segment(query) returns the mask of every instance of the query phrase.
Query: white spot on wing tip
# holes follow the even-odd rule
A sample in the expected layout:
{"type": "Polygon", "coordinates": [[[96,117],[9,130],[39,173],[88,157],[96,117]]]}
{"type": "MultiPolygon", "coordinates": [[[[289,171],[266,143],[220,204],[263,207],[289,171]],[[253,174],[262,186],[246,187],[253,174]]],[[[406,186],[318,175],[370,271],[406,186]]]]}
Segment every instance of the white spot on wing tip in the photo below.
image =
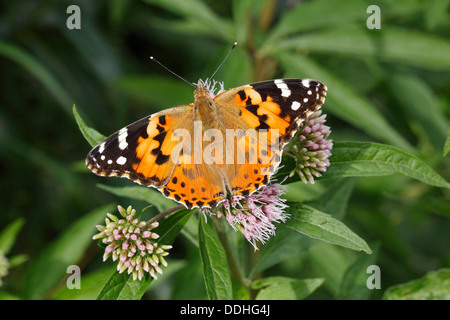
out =
{"type": "Polygon", "coordinates": [[[291,95],[291,91],[288,89],[280,89],[282,90],[282,94],[281,95],[285,97],[289,97],[291,95]]]}
{"type": "Polygon", "coordinates": [[[281,89],[282,93],[280,94],[284,97],[289,97],[291,94],[291,89],[290,91],[286,83],[281,79],[277,79],[273,81],[277,87],[277,88],[281,89]]]}
{"type": "Polygon", "coordinates": [[[127,128],[125,127],[120,130],[118,134],[119,147],[122,151],[123,150],[128,146],[126,139],[128,135],[127,128]]]}
{"type": "Polygon", "coordinates": [[[98,152],[101,153],[104,151],[105,147],[105,142],[102,142],[99,147],[99,148],[98,152]]]}

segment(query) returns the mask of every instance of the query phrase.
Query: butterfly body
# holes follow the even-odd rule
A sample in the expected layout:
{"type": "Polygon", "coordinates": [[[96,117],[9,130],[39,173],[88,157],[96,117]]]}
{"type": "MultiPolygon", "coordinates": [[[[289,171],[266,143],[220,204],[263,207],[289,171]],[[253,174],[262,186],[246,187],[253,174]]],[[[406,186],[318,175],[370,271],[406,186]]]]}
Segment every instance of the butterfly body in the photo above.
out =
{"type": "Polygon", "coordinates": [[[116,176],[125,177],[140,184],[157,188],[167,197],[183,204],[188,208],[213,208],[230,194],[246,196],[270,182],[270,177],[275,171],[281,160],[283,148],[292,138],[303,121],[324,103],[327,87],[318,81],[307,79],[277,79],[246,85],[214,94],[215,83],[200,80],[194,93],[194,103],[175,107],[164,110],[137,121],[113,134],[91,150],[86,159],[87,166],[95,173],[102,176],[116,176]]]}

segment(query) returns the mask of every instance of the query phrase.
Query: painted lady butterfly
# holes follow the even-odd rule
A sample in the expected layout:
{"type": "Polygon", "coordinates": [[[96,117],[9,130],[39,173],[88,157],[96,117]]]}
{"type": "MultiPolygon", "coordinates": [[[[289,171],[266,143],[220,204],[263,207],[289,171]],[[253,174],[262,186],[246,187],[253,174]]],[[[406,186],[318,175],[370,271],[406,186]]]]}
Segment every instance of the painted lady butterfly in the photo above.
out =
{"type": "Polygon", "coordinates": [[[165,196],[183,204],[188,208],[213,208],[230,194],[247,196],[262,186],[268,184],[271,176],[280,164],[283,148],[291,139],[308,116],[323,105],[327,89],[325,85],[317,81],[309,79],[277,79],[250,84],[224,91],[215,96],[214,89],[217,83],[209,81],[199,81],[194,93],[195,99],[193,104],[178,106],[161,111],[137,121],[117,131],[91,150],[86,159],[87,166],[97,175],[125,177],[142,185],[154,187],[161,191],[165,196]],[[247,134],[249,132],[257,133],[257,135],[247,134]],[[211,141],[208,145],[203,142],[211,141]],[[228,134],[230,130],[235,134],[228,134]]]}

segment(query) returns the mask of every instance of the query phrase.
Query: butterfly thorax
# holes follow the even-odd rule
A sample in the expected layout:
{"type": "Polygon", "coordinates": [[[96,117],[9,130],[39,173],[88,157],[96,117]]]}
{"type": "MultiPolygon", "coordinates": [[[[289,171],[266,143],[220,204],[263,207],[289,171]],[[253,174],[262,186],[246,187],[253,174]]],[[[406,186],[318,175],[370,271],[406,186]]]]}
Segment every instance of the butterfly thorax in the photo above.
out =
{"type": "Polygon", "coordinates": [[[215,128],[219,127],[217,112],[217,107],[212,97],[214,96],[208,87],[207,82],[206,84],[202,81],[198,81],[197,88],[194,93],[195,98],[193,111],[194,113],[194,121],[201,121],[203,129],[204,130],[215,128]]]}

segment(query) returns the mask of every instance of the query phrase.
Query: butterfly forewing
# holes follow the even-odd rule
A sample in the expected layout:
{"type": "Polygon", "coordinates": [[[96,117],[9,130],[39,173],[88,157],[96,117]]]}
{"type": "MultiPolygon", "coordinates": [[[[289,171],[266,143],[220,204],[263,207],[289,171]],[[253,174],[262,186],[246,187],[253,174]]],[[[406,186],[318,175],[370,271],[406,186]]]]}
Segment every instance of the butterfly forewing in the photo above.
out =
{"type": "Polygon", "coordinates": [[[192,112],[192,106],[186,105],[165,110],[137,121],[132,124],[117,131],[91,150],[87,157],[86,162],[87,166],[96,174],[104,176],[116,176],[125,177],[143,185],[150,186],[160,187],[166,184],[172,173],[174,166],[170,153],[176,142],[172,137],[173,131],[187,121],[192,112]]]}
{"type": "Polygon", "coordinates": [[[221,117],[220,121],[225,122],[227,127],[240,128],[244,130],[253,129],[257,131],[259,139],[257,144],[249,146],[250,141],[240,145],[242,154],[253,148],[256,155],[256,161],[245,163],[228,164],[223,167],[230,188],[234,194],[248,195],[263,185],[269,183],[270,177],[276,170],[280,162],[283,148],[291,139],[298,130],[300,125],[313,112],[323,105],[326,93],[326,86],[317,81],[309,79],[278,79],[255,83],[229,90],[216,97],[215,101],[224,112],[220,113],[221,117]]]}

